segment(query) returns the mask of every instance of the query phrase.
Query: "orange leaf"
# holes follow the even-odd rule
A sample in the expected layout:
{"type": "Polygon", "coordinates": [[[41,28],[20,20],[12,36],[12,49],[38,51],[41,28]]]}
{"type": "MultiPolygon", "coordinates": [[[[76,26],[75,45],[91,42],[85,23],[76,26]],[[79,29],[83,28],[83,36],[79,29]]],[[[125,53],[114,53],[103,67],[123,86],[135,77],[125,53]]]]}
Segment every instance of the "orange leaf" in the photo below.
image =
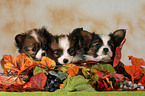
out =
{"type": "Polygon", "coordinates": [[[3,60],[5,61],[2,61],[6,63],[3,63],[3,69],[6,70],[11,70],[12,74],[13,72],[14,74],[19,72],[20,73],[19,71],[21,71],[21,72],[27,68],[29,66],[33,64],[31,60],[28,58],[30,57],[28,57],[23,53],[20,54],[16,57],[14,57],[10,55],[3,55],[3,60]]]}
{"type": "Polygon", "coordinates": [[[56,66],[56,62],[53,60],[47,57],[43,56],[40,62],[40,63],[44,65],[39,65],[39,67],[43,68],[52,67],[53,68],[49,68],[52,69],[56,68],[51,66],[56,66]],[[48,67],[46,67],[46,66],[47,66],[48,67]]]}
{"type": "Polygon", "coordinates": [[[31,77],[30,81],[26,83],[24,87],[22,88],[31,88],[42,89],[43,91],[43,88],[46,82],[47,78],[43,72],[39,73],[31,77]]]}
{"type": "Polygon", "coordinates": [[[132,83],[134,83],[134,79],[139,79],[141,77],[142,73],[144,73],[142,69],[141,70],[141,66],[144,62],[145,61],[141,58],[136,58],[132,56],[128,56],[129,58],[130,61],[131,59],[132,66],[124,66],[125,69],[127,73],[131,75],[132,81],[132,83]]]}
{"type": "Polygon", "coordinates": [[[128,56],[129,58],[129,60],[131,60],[132,65],[137,66],[145,65],[145,61],[141,58],[136,58],[132,56],[128,56]]]}
{"type": "Polygon", "coordinates": [[[75,66],[66,72],[69,74],[68,77],[69,78],[78,74],[79,69],[78,66],[75,66]]]}
{"type": "Polygon", "coordinates": [[[19,71],[20,67],[19,69],[16,62],[16,57],[14,57],[10,55],[3,55],[3,59],[5,63],[4,65],[4,69],[7,70],[13,70],[14,73],[19,71]]]}
{"type": "Polygon", "coordinates": [[[0,76],[0,80],[2,85],[6,85],[19,84],[24,84],[26,82],[21,79],[22,78],[8,76],[0,76]]]}
{"type": "Polygon", "coordinates": [[[64,64],[66,65],[62,65],[64,66],[72,68],[73,67],[77,65],[73,64],[64,64]]]}
{"type": "Polygon", "coordinates": [[[144,76],[140,79],[138,83],[141,83],[143,87],[144,86],[145,88],[145,73],[144,76]]]}
{"type": "Polygon", "coordinates": [[[60,84],[60,89],[63,89],[64,88],[64,84],[60,84]]]}
{"type": "Polygon", "coordinates": [[[125,65],[124,67],[127,73],[131,75],[132,81],[132,83],[134,83],[134,79],[139,79],[141,76],[143,72],[141,68],[142,67],[136,66],[129,66],[125,65]]]}
{"type": "Polygon", "coordinates": [[[109,91],[110,89],[111,91],[111,86],[110,88],[104,80],[102,80],[104,84],[105,90],[109,91]]]}

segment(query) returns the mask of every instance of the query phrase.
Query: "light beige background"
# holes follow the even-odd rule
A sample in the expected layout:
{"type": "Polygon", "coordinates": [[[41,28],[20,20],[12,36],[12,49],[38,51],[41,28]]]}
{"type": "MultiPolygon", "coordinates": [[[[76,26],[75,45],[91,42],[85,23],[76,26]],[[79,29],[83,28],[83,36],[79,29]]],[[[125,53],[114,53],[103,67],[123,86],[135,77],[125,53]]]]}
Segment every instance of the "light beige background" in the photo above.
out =
{"type": "MultiPolygon", "coordinates": [[[[122,60],[125,64],[130,64],[130,61],[128,60],[128,56],[131,55],[145,59],[145,4],[145,0],[0,0],[0,58],[1,60],[3,54],[9,54],[7,55],[17,56],[18,54],[16,49],[14,45],[14,38],[16,34],[29,30],[33,28],[39,28],[43,26],[46,26],[49,31],[54,34],[65,34],[71,32],[74,28],[81,27],[91,32],[101,33],[106,34],[108,34],[113,31],[120,28],[124,28],[127,29],[127,34],[126,38],[127,40],[123,48],[122,53],[123,53],[122,60]]],[[[1,68],[0,71],[2,72],[1,68]]]]}

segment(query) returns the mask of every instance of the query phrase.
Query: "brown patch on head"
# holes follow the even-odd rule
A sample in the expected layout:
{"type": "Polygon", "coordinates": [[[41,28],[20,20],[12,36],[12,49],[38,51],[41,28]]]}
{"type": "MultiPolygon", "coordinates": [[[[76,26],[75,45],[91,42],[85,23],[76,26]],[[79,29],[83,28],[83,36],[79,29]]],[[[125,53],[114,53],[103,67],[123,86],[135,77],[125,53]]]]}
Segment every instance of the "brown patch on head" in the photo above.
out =
{"type": "Polygon", "coordinates": [[[91,42],[93,38],[93,33],[91,33],[87,31],[81,31],[80,33],[80,37],[81,47],[82,47],[84,52],[87,52],[89,50],[91,42]]]}
{"type": "Polygon", "coordinates": [[[58,59],[61,55],[63,50],[59,45],[59,39],[64,38],[66,36],[64,35],[58,35],[60,36],[56,35],[52,37],[50,45],[51,50],[52,54],[51,52],[52,57],[56,60],[57,57],[58,59]]]}
{"type": "Polygon", "coordinates": [[[51,46],[49,46],[53,49],[51,50],[60,49],[59,44],[58,43],[60,38],[64,38],[66,36],[64,35],[58,35],[60,36],[56,35],[52,38],[51,42],[51,46]]]}
{"type": "Polygon", "coordinates": [[[28,30],[28,31],[21,34],[16,35],[15,38],[16,45],[19,50],[20,53],[25,53],[26,55],[30,55],[31,57],[35,59],[35,56],[38,51],[40,48],[41,47],[43,49],[45,49],[45,44],[46,46],[47,41],[45,37],[46,34],[48,37],[48,33],[49,34],[45,28],[35,29],[37,28],[30,30],[28,30]]]}
{"type": "Polygon", "coordinates": [[[102,45],[103,43],[103,42],[99,35],[97,34],[93,34],[93,37],[91,41],[90,47],[87,53],[85,54],[95,57],[93,58],[97,57],[97,54],[96,53],[102,45]]]}
{"type": "Polygon", "coordinates": [[[38,50],[40,46],[40,45],[36,40],[35,38],[30,35],[34,30],[30,30],[26,32],[21,34],[16,35],[15,39],[16,45],[19,50],[20,53],[26,53],[24,54],[29,55],[33,58],[35,58],[35,55],[38,50]]]}

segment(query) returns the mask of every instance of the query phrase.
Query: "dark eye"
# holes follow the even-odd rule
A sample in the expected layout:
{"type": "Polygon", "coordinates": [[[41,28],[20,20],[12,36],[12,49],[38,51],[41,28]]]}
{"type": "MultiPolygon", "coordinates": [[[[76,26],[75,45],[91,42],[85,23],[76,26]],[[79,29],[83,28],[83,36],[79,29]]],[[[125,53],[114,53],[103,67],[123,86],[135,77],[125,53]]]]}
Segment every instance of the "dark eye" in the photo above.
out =
{"type": "Polygon", "coordinates": [[[110,46],[108,47],[113,48],[114,46],[114,44],[112,43],[108,45],[110,46]]]}
{"type": "Polygon", "coordinates": [[[59,58],[61,54],[61,50],[57,49],[55,49],[54,52],[54,56],[58,58],[58,56],[59,58]]]}
{"type": "Polygon", "coordinates": [[[35,47],[34,46],[32,50],[33,52],[37,51],[36,45],[35,47]]]}
{"type": "Polygon", "coordinates": [[[47,49],[47,45],[45,44],[43,44],[43,46],[46,50],[47,49]]]}
{"type": "Polygon", "coordinates": [[[70,48],[69,50],[68,48],[68,52],[70,55],[74,55],[74,48],[70,48]]]}
{"type": "Polygon", "coordinates": [[[96,44],[95,47],[99,47],[100,45],[101,44],[96,44]]]}
{"type": "Polygon", "coordinates": [[[25,52],[26,51],[31,51],[28,49],[26,48],[28,47],[24,47],[25,52]]]}

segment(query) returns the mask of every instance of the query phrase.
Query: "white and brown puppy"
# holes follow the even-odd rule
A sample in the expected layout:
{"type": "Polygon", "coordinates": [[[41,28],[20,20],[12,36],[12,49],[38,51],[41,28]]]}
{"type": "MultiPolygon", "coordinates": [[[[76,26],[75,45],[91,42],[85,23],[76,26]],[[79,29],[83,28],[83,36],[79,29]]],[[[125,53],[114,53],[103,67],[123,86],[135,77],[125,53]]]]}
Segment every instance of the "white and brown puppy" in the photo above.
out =
{"type": "Polygon", "coordinates": [[[52,38],[50,46],[51,49],[53,54],[52,54],[58,64],[63,64],[74,63],[80,60],[82,60],[82,52],[81,54],[79,39],[78,35],[79,31],[78,33],[79,30],[73,30],[73,32],[68,35],[59,35],[59,36],[57,35],[52,38]]]}
{"type": "Polygon", "coordinates": [[[107,35],[103,34],[98,34],[92,33],[85,31],[80,31],[80,37],[82,38],[80,38],[84,53],[84,55],[83,55],[85,60],[101,61],[102,62],[109,62],[113,61],[115,53],[116,46],[117,48],[121,43],[125,37],[126,33],[126,30],[124,29],[119,29],[114,32],[107,35]]]}
{"type": "Polygon", "coordinates": [[[43,27],[39,29],[35,29],[29,30],[26,32],[16,35],[15,38],[16,47],[18,48],[18,52],[21,53],[23,53],[27,55],[32,57],[35,60],[39,60],[43,57],[41,56],[46,56],[47,54],[46,55],[47,51],[47,46],[48,40],[46,39],[53,36],[47,31],[45,27],[43,27]]]}

